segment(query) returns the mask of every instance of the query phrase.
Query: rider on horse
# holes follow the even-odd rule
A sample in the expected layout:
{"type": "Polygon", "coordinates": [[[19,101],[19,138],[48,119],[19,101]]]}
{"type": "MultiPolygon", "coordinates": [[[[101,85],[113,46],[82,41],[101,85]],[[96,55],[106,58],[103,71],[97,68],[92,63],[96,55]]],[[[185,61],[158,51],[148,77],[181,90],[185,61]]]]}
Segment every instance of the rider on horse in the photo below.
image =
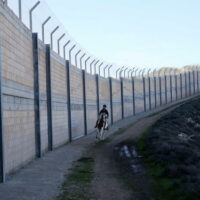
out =
{"type": "Polygon", "coordinates": [[[105,129],[108,129],[108,122],[109,114],[107,109],[105,108],[108,106],[104,105],[103,106],[103,107],[101,111],[100,111],[98,116],[99,116],[97,121],[96,124],[95,128],[97,128],[97,126],[99,122],[100,116],[101,114],[105,114],[107,117],[106,118],[106,122],[105,129]]]}

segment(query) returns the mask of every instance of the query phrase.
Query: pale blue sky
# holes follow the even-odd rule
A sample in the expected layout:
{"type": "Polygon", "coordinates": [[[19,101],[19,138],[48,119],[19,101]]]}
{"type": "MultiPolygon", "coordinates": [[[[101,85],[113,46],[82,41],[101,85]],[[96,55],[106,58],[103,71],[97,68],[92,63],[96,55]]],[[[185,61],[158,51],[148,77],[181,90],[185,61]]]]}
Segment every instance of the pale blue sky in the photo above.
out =
{"type": "MultiPolygon", "coordinates": [[[[52,10],[54,14],[65,27],[69,34],[84,48],[93,55],[110,63],[115,63],[119,65],[114,67],[116,68],[119,66],[126,65],[130,67],[137,66],[143,68],[149,67],[153,68],[164,67],[180,67],[186,65],[200,64],[200,0],[108,0],[46,0],[46,2],[52,10]]],[[[33,12],[33,31],[38,32],[41,39],[41,25],[48,16],[53,14],[48,9],[44,1],[45,0],[41,0],[41,5],[33,12]]],[[[22,21],[29,27],[29,9],[39,0],[22,0],[22,21]]],[[[46,39],[45,42],[49,44],[50,33],[59,23],[54,16],[45,28],[46,39]]],[[[54,50],[57,51],[57,40],[65,30],[61,27],[58,32],[54,35],[54,50]]],[[[18,0],[8,0],[9,6],[18,14],[18,0]]],[[[64,45],[69,38],[65,37],[60,46],[64,45]]],[[[77,52],[79,47],[77,47],[73,53],[77,52]]]]}
{"type": "Polygon", "coordinates": [[[112,63],[113,62],[123,65],[124,64],[132,66],[150,67],[173,66],[178,67],[189,64],[199,64],[200,54],[200,0],[122,0],[47,0],[47,2],[58,18],[65,26],[68,31],[83,47],[96,56],[104,59],[112,63]]]}

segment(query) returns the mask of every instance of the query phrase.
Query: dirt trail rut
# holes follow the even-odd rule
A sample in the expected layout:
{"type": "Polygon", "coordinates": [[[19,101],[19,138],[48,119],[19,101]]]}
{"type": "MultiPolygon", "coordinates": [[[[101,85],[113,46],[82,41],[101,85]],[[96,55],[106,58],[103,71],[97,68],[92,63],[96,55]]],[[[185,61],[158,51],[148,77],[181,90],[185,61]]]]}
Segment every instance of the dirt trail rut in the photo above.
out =
{"type": "MultiPolygon", "coordinates": [[[[116,145],[123,141],[130,139],[135,140],[149,127],[162,116],[171,111],[175,107],[162,112],[152,116],[141,119],[136,122],[129,128],[122,133],[114,136],[115,137],[111,136],[112,140],[99,147],[94,147],[93,151],[93,155],[95,159],[95,170],[94,168],[95,173],[91,188],[93,196],[93,200],[140,200],[142,199],[137,197],[141,195],[134,195],[134,191],[129,190],[124,184],[120,178],[120,174],[119,169],[113,155],[113,150],[116,145]]],[[[154,198],[149,198],[150,200],[154,198]]]]}

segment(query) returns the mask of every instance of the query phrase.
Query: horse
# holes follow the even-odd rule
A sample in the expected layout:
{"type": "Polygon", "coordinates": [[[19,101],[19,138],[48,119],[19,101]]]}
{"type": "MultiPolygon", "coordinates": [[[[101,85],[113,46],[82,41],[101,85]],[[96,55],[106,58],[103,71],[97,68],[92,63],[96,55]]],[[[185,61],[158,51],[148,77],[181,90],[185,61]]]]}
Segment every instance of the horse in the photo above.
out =
{"type": "Polygon", "coordinates": [[[97,130],[96,139],[103,140],[104,140],[104,131],[107,127],[107,122],[106,118],[107,120],[107,115],[105,114],[101,114],[99,120],[98,124],[97,125],[97,130]]]}

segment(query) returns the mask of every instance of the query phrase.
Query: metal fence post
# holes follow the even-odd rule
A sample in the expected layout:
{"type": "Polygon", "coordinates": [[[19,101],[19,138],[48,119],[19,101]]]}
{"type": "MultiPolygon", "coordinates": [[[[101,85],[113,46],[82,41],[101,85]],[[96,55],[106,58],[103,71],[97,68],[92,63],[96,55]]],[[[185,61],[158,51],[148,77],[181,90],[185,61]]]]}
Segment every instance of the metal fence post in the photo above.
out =
{"type": "Polygon", "coordinates": [[[132,91],[133,105],[133,114],[135,117],[136,112],[135,111],[135,84],[133,76],[132,79],[132,91]]]}
{"type": "Polygon", "coordinates": [[[173,96],[171,95],[173,95],[172,90],[172,76],[170,74],[170,94],[171,104],[173,100],[173,96]]]}
{"type": "Polygon", "coordinates": [[[19,19],[22,20],[22,9],[21,0],[18,0],[19,14],[19,19]]]}
{"type": "Polygon", "coordinates": [[[162,104],[162,88],[161,81],[161,77],[159,75],[159,82],[160,96],[160,107],[162,104]]]}
{"type": "Polygon", "coordinates": [[[176,102],[178,99],[178,95],[177,82],[177,75],[175,75],[175,86],[176,98],[176,102]]]}
{"type": "Polygon", "coordinates": [[[0,182],[5,182],[5,166],[4,149],[4,133],[3,116],[3,101],[2,84],[2,65],[1,54],[2,56],[1,51],[1,44],[2,46],[1,40],[1,36],[0,39],[0,182]]]}
{"type": "Polygon", "coordinates": [[[182,74],[180,72],[180,86],[181,98],[182,100],[183,96],[182,85],[182,74]]]}
{"type": "Polygon", "coordinates": [[[149,110],[151,110],[152,109],[151,104],[151,82],[150,77],[148,77],[148,81],[149,85],[148,83],[149,89],[149,110]]]}
{"type": "Polygon", "coordinates": [[[199,92],[199,71],[197,69],[197,92],[199,92]]]}
{"type": "Polygon", "coordinates": [[[123,94],[124,96],[123,89],[123,78],[121,78],[121,103],[122,115],[122,119],[124,119],[124,97],[123,94]]]}
{"type": "Polygon", "coordinates": [[[190,70],[188,76],[189,74],[189,96],[191,96],[191,75],[190,70]]]}
{"type": "Polygon", "coordinates": [[[33,59],[34,77],[34,101],[35,119],[35,139],[36,151],[36,155],[37,157],[41,157],[41,138],[40,121],[40,96],[39,79],[39,64],[38,47],[38,35],[37,33],[33,33],[32,35],[33,49],[33,59]]]}
{"type": "Polygon", "coordinates": [[[87,134],[87,116],[86,101],[86,87],[85,74],[85,70],[82,70],[82,74],[83,86],[83,101],[84,115],[84,132],[86,136],[87,134]]]}
{"type": "Polygon", "coordinates": [[[113,123],[113,106],[112,93],[112,79],[113,78],[109,77],[109,81],[110,91],[110,107],[111,115],[110,113],[111,117],[111,126],[113,123]]]}
{"type": "Polygon", "coordinates": [[[185,97],[187,97],[187,76],[186,72],[184,73],[185,77],[185,97]]]}
{"type": "Polygon", "coordinates": [[[146,90],[145,85],[145,77],[143,77],[143,91],[144,105],[144,112],[146,112],[146,95],[145,88],[146,90]]]}
{"type": "Polygon", "coordinates": [[[68,120],[68,132],[69,142],[73,141],[72,140],[72,130],[71,115],[71,97],[70,82],[70,64],[69,60],[66,60],[66,76],[67,92],[67,104],[68,120]]]}
{"type": "Polygon", "coordinates": [[[167,104],[167,79],[166,75],[164,76],[165,80],[165,104],[167,104]]]}
{"type": "Polygon", "coordinates": [[[52,99],[51,82],[51,54],[50,45],[48,45],[50,44],[46,45],[46,82],[47,98],[47,111],[48,127],[48,148],[51,152],[53,149],[53,139],[52,118],[52,99]]]}
{"type": "Polygon", "coordinates": [[[154,77],[154,91],[155,105],[155,109],[157,106],[157,92],[156,81],[156,77],[154,77]]]}
{"type": "Polygon", "coordinates": [[[96,75],[96,91],[97,105],[97,117],[98,119],[99,111],[99,77],[97,73],[96,75]]]}
{"type": "Polygon", "coordinates": [[[195,86],[196,88],[195,81],[195,71],[193,71],[193,92],[195,95],[196,91],[195,86]]]}

